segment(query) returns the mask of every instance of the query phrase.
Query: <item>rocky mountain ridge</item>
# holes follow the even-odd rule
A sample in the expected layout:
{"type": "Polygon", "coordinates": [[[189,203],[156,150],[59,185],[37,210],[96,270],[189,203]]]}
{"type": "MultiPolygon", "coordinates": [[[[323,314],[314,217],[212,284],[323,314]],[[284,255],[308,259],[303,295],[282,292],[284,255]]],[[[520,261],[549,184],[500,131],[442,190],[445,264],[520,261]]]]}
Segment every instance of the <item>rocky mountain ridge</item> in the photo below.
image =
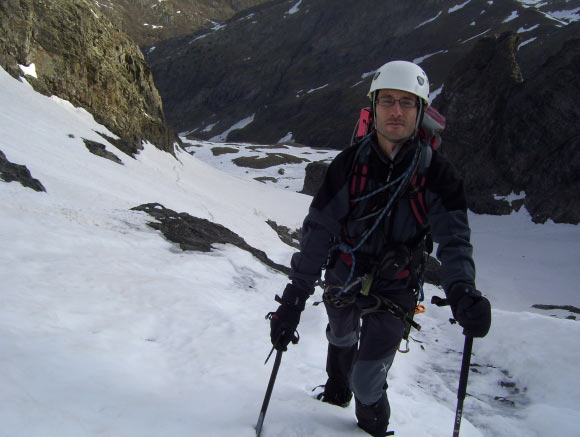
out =
{"type": "Polygon", "coordinates": [[[369,104],[366,95],[373,71],[388,59],[405,59],[419,63],[428,73],[435,106],[448,117],[449,125],[443,135],[443,152],[449,154],[465,176],[474,212],[507,213],[518,206],[497,198],[514,192],[526,195],[525,204],[535,221],[553,220],[576,223],[580,222],[579,167],[577,162],[578,112],[567,100],[580,100],[580,89],[572,78],[579,73],[573,48],[580,33],[579,1],[541,3],[510,0],[500,2],[472,0],[464,2],[433,0],[423,1],[419,9],[411,2],[369,1],[363,9],[359,2],[322,0],[300,1],[277,0],[232,18],[217,30],[159,43],[146,55],[163,99],[169,124],[195,138],[264,143],[287,141],[314,146],[341,148],[348,144],[360,108],[369,104]],[[552,115],[547,118],[535,93],[539,88],[546,97],[556,92],[563,105],[548,105],[552,115]],[[561,70],[566,71],[565,97],[560,92],[565,83],[550,78],[561,70]],[[568,143],[561,139],[557,132],[566,132],[568,143]],[[545,150],[553,151],[546,162],[545,150]],[[557,142],[546,148],[545,141],[557,142]]]}
{"type": "Polygon", "coordinates": [[[55,95],[69,101],[75,106],[84,108],[119,138],[107,138],[129,155],[133,155],[142,148],[142,141],[149,141],[164,150],[173,153],[174,144],[180,140],[165,123],[161,99],[153,81],[151,71],[137,45],[124,33],[119,30],[96,8],[95,3],[87,0],[55,0],[48,2],[29,0],[8,0],[0,3],[0,65],[14,77],[24,77],[38,91],[47,95],[55,95]]]}
{"type": "MultiPolygon", "coordinates": [[[[430,74],[433,102],[448,118],[443,148],[465,176],[474,212],[506,213],[517,206],[496,197],[525,192],[525,204],[535,221],[553,220],[574,223],[580,222],[578,130],[578,48],[580,0],[539,3],[525,0],[483,1],[425,0],[419,9],[409,3],[373,0],[361,7],[360,2],[321,0],[164,1],[82,0],[39,2],[28,0],[8,0],[0,4],[0,65],[15,77],[25,76],[34,88],[46,94],[54,94],[88,110],[119,139],[105,138],[133,156],[146,140],[171,153],[178,138],[165,123],[164,110],[171,125],[198,138],[275,143],[281,140],[318,146],[341,147],[348,143],[359,108],[367,104],[365,96],[372,72],[387,59],[400,58],[420,63],[430,74]],[[241,10],[225,23],[215,24],[185,38],[173,38],[144,48],[151,70],[138,47],[126,34],[141,29],[148,12],[173,24],[179,16],[221,14],[225,18],[241,10]]],[[[190,16],[188,28],[166,26],[167,35],[178,36],[197,26],[190,16]]],[[[86,146],[95,150],[105,147],[92,143],[86,146]]]]}
{"type": "Polygon", "coordinates": [[[366,95],[373,71],[389,59],[404,59],[417,62],[428,72],[432,91],[440,89],[453,65],[470,51],[480,37],[514,31],[522,35],[522,44],[518,51],[518,60],[526,77],[560,47],[559,35],[566,32],[564,25],[534,8],[526,8],[517,0],[493,1],[473,0],[457,4],[456,0],[425,0],[418,9],[412,2],[386,1],[366,1],[364,7],[357,1],[309,0],[275,0],[253,10],[239,14],[215,30],[158,43],[146,54],[163,100],[168,122],[178,130],[190,132],[203,140],[222,135],[232,141],[253,141],[259,143],[273,143],[284,137],[312,146],[343,148],[350,136],[359,106],[369,104],[366,95]]]}

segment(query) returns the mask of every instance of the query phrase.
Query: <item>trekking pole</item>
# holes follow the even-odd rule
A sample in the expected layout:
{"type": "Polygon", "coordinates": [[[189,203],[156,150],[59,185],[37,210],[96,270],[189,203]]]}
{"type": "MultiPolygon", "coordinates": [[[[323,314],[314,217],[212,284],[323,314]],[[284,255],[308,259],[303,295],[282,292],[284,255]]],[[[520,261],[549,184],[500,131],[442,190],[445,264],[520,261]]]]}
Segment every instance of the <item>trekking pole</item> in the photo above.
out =
{"type": "Polygon", "coordinates": [[[471,354],[472,350],[473,340],[473,336],[466,335],[465,338],[461,369],[457,397],[457,404],[454,428],[453,437],[458,437],[459,435],[460,426],[463,412],[463,405],[466,394],[471,354]]]}
{"type": "MultiPolygon", "coordinates": [[[[459,437],[460,426],[462,418],[464,401],[466,394],[469,371],[472,349],[473,341],[473,337],[469,335],[465,335],[464,347],[463,351],[462,360],[457,397],[457,404],[456,411],[453,434],[453,437],[459,437]]],[[[437,296],[433,296],[431,302],[433,304],[440,306],[444,306],[449,305],[447,299],[444,299],[437,296]]],[[[450,323],[456,323],[455,319],[450,319],[450,323]]]]}
{"type": "MultiPolygon", "coordinates": [[[[273,389],[277,374],[280,365],[283,352],[282,350],[278,350],[275,359],[273,369],[271,374],[266,392],[261,409],[257,424],[256,425],[256,436],[259,437],[261,433],[263,423],[273,389]]],[[[265,361],[267,362],[274,348],[272,350],[265,361]]]]}

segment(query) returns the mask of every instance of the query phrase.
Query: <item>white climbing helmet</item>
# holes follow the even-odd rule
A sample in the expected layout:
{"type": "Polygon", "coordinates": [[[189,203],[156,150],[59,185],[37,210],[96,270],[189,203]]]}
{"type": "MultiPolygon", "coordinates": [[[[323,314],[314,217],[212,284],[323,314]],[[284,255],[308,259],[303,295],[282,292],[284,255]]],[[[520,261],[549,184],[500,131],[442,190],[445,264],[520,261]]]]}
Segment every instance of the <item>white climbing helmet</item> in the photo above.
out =
{"type": "Polygon", "coordinates": [[[368,96],[372,101],[375,91],[382,89],[394,89],[408,92],[417,96],[423,101],[425,108],[429,103],[429,82],[426,73],[416,64],[406,61],[391,61],[380,67],[376,72],[371,83],[368,96]]]}

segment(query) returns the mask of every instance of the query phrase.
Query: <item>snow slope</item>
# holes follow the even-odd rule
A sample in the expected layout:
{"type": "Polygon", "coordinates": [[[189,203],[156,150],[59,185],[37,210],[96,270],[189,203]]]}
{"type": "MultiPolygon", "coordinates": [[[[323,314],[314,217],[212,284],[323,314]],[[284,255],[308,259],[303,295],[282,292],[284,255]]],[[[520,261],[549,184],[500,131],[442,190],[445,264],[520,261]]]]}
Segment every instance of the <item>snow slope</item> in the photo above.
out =
{"type": "MultiPolygon", "coordinates": [[[[0,436],[252,436],[272,366],[262,364],[270,348],[265,314],[275,309],[274,294],[281,291],[287,279],[236,247],[223,244],[210,253],[183,252],[147,225],[148,215],[129,209],[143,203],[153,202],[225,225],[277,262],[288,264],[292,249],[283,244],[265,222],[268,218],[291,228],[299,227],[310,203],[309,197],[254,181],[251,176],[227,174],[178,149],[175,158],[147,144],[135,159],[127,156],[101,138],[95,131],[113,135],[86,113],[59,99],[44,97],[0,70],[0,148],[11,162],[27,166],[48,192],[37,193],[16,183],[0,183],[0,299],[0,436]],[[90,154],[81,138],[102,142],[123,161],[124,166],[90,154]]],[[[480,286],[494,303],[493,326],[488,338],[476,340],[461,436],[575,436],[580,415],[580,383],[573,368],[580,358],[578,321],[565,319],[569,312],[530,310],[533,303],[580,305],[577,288],[580,235],[577,226],[531,223],[525,211],[508,217],[471,216],[480,286]]],[[[448,324],[449,310],[430,306],[417,320],[424,328],[413,336],[410,353],[397,355],[390,377],[391,424],[399,436],[439,436],[451,434],[463,337],[459,329],[448,324]]],[[[311,389],[325,381],[325,316],[321,307],[307,306],[300,326],[301,342],[285,353],[263,429],[262,436],[364,436],[356,427],[353,405],[344,410],[315,401],[311,389]]],[[[428,297],[441,291],[428,286],[428,297]]]]}

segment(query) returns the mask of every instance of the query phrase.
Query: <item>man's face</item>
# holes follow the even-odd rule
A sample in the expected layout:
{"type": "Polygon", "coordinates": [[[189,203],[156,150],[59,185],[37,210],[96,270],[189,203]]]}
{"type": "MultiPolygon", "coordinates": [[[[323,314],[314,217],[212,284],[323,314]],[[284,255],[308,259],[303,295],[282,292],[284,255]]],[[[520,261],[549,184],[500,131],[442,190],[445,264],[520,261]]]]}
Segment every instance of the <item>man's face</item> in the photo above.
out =
{"type": "Polygon", "coordinates": [[[389,141],[393,143],[397,143],[408,138],[414,133],[416,121],[418,113],[418,108],[416,104],[411,107],[404,107],[399,100],[409,103],[410,101],[417,102],[417,97],[410,93],[404,91],[385,89],[381,89],[378,94],[376,109],[376,126],[379,133],[389,141]],[[381,102],[388,102],[390,98],[396,100],[393,106],[389,106],[381,105],[381,102]]]}

